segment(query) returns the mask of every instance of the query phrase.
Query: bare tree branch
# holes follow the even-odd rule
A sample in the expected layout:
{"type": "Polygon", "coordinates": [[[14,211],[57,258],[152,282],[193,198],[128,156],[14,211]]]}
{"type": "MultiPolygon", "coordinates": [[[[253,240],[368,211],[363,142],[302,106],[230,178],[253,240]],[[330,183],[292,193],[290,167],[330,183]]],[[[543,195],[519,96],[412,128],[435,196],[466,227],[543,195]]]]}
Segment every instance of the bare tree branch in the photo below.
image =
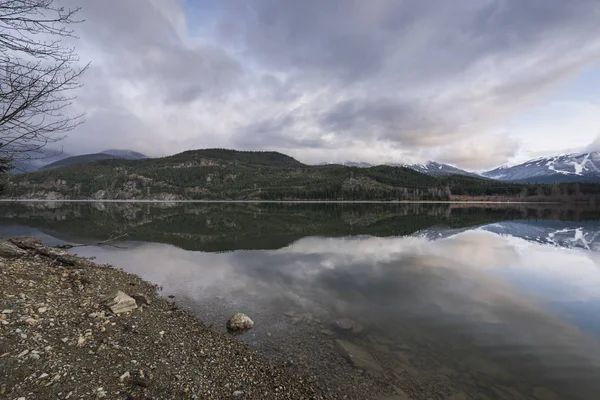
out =
{"type": "Polygon", "coordinates": [[[84,122],[84,114],[70,115],[67,111],[75,99],[71,93],[81,87],[80,78],[90,64],[79,67],[79,60],[74,48],[65,45],[64,38],[75,38],[72,25],[83,21],[75,18],[79,9],[67,9],[55,5],[55,0],[0,0],[0,171],[8,169],[15,162],[31,159],[48,157],[48,153],[43,151],[46,145],[62,140],[65,134],[84,122]]]}

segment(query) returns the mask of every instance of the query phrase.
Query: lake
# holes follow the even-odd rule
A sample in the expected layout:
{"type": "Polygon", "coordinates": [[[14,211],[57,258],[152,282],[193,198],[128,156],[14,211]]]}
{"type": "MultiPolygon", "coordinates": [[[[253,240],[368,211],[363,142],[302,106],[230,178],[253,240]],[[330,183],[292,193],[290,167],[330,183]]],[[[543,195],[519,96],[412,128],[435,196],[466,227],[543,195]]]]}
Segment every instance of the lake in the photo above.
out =
{"type": "Polygon", "coordinates": [[[162,287],[161,294],[192,310],[206,323],[222,331],[232,312],[245,312],[255,321],[255,328],[239,338],[273,359],[317,372],[324,385],[336,389],[365,383],[397,394],[389,399],[600,399],[600,209],[589,206],[537,205],[393,204],[57,203],[1,203],[0,208],[0,236],[28,235],[41,238],[46,244],[95,243],[124,234],[128,235],[106,245],[77,246],[69,251],[120,267],[162,287]]]}

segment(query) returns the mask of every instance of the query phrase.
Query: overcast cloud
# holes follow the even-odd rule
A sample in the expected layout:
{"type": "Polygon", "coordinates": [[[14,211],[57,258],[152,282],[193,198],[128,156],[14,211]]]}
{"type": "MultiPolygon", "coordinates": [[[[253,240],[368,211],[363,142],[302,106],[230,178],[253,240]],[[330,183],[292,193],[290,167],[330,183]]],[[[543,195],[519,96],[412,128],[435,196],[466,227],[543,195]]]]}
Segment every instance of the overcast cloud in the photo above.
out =
{"type": "MultiPolygon", "coordinates": [[[[513,159],[518,153],[539,151],[534,144],[506,130],[512,118],[539,104],[560,83],[600,60],[600,3],[593,0],[441,0],[424,2],[393,0],[313,0],[293,1],[267,0],[169,1],[155,0],[142,3],[134,1],[84,2],[77,46],[82,59],[93,61],[75,107],[87,111],[87,122],[71,134],[64,144],[67,153],[96,152],[108,148],[127,148],[158,157],[193,148],[218,147],[283,151],[305,162],[360,160],[370,162],[410,162],[434,159],[473,169],[493,167],[513,159]]],[[[591,143],[598,133],[599,127],[592,132],[578,132],[591,143]]]]}

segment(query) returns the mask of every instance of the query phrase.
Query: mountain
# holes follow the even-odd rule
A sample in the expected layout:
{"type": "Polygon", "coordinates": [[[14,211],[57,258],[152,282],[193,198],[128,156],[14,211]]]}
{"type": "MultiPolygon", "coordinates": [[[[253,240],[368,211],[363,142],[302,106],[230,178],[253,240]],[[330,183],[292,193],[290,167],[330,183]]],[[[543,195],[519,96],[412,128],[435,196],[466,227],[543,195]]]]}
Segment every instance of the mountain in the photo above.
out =
{"type": "Polygon", "coordinates": [[[346,161],[342,162],[325,162],[318,165],[340,165],[349,167],[364,168],[369,168],[373,166],[374,165],[365,162],[355,161],[346,161]]]}
{"type": "Polygon", "coordinates": [[[72,155],[64,152],[52,150],[48,150],[41,153],[37,159],[26,160],[22,160],[14,162],[13,169],[8,173],[16,174],[20,173],[33,172],[38,170],[44,166],[67,158],[72,157],[72,155]]]}
{"type": "Polygon", "coordinates": [[[39,170],[40,171],[48,170],[71,165],[91,163],[96,161],[109,159],[113,159],[118,158],[109,154],[99,153],[95,153],[93,154],[87,154],[70,157],[57,161],[41,167],[39,170]]]}
{"type": "Polygon", "coordinates": [[[533,183],[587,182],[600,182],[600,153],[596,152],[580,153],[554,156],[535,159],[515,166],[505,166],[489,171],[482,173],[482,175],[489,178],[503,181],[533,183]]]}
{"type": "Polygon", "coordinates": [[[600,184],[578,184],[577,191],[569,183],[556,187],[507,183],[499,184],[493,180],[461,175],[431,176],[403,167],[379,166],[367,168],[352,168],[339,165],[312,166],[304,164],[287,155],[275,152],[241,151],[221,149],[190,150],[168,157],[137,160],[116,159],[103,153],[73,157],[54,164],[49,168],[35,173],[12,175],[3,189],[2,196],[11,198],[50,199],[139,200],[143,199],[166,200],[371,200],[379,201],[450,200],[468,200],[472,199],[502,201],[513,199],[536,201],[600,201],[600,184]]]}
{"type": "Polygon", "coordinates": [[[446,164],[440,163],[433,161],[429,161],[425,164],[387,164],[393,166],[409,168],[422,173],[432,176],[460,175],[463,175],[477,177],[482,177],[475,173],[469,172],[459,168],[446,164]]]}
{"type": "Polygon", "coordinates": [[[147,156],[141,153],[129,150],[114,149],[110,149],[100,152],[103,154],[114,156],[115,158],[131,160],[137,160],[149,158],[147,156]]]}
{"type": "MultiPolygon", "coordinates": [[[[475,173],[469,172],[453,166],[433,161],[430,161],[425,164],[404,164],[398,163],[378,164],[387,166],[408,168],[427,175],[434,176],[463,175],[477,177],[482,177],[475,173]]],[[[318,165],[341,165],[350,167],[365,168],[369,168],[374,165],[365,162],[355,161],[344,161],[346,162],[334,163],[326,162],[318,165]]]]}
{"type": "Polygon", "coordinates": [[[148,157],[141,153],[129,150],[110,149],[100,153],[86,154],[64,158],[46,165],[39,167],[38,170],[47,170],[77,164],[84,164],[104,160],[112,159],[135,160],[147,159],[148,157]]]}

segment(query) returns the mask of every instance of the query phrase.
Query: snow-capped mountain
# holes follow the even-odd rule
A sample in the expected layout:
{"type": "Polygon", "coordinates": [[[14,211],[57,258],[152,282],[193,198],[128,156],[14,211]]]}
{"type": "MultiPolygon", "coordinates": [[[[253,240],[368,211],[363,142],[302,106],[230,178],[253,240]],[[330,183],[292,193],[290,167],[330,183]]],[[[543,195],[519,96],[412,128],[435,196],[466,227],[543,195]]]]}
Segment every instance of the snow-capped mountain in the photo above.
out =
{"type": "Polygon", "coordinates": [[[505,181],[531,182],[540,183],[568,182],[581,181],[600,181],[600,153],[596,152],[589,153],[579,153],[540,158],[528,161],[518,165],[509,167],[505,166],[489,171],[482,173],[483,176],[493,179],[505,181]]]}
{"type": "Polygon", "coordinates": [[[482,177],[475,173],[469,172],[453,166],[447,164],[439,163],[434,161],[430,161],[425,164],[387,164],[393,166],[409,168],[427,175],[435,176],[456,175],[464,175],[478,177],[482,177]]]}
{"type": "Polygon", "coordinates": [[[350,167],[365,168],[369,168],[373,166],[374,165],[365,162],[355,161],[346,161],[342,162],[324,162],[317,165],[340,165],[350,167]]]}

